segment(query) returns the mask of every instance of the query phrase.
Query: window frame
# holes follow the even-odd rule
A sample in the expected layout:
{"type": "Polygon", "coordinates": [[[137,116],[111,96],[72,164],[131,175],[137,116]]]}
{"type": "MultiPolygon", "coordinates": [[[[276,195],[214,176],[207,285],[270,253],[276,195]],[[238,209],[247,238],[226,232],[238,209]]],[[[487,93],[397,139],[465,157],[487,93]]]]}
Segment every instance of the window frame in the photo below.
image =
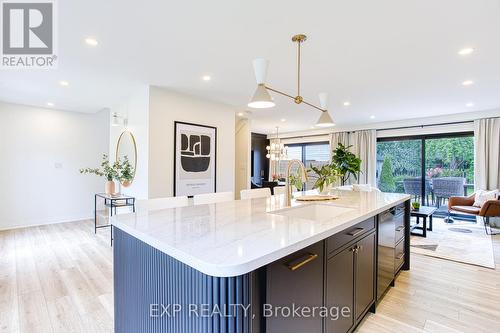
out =
{"type": "Polygon", "coordinates": [[[424,199],[425,197],[425,182],[426,166],[426,162],[425,151],[426,153],[425,141],[429,139],[455,138],[462,137],[474,137],[474,131],[466,131],[464,132],[455,132],[445,133],[431,134],[417,135],[403,136],[387,137],[377,138],[377,143],[382,142],[413,140],[421,140],[421,177],[421,191],[422,205],[425,205],[424,199]]]}
{"type": "MultiPolygon", "coordinates": [[[[285,144],[285,146],[290,147],[301,147],[301,162],[303,163],[307,170],[308,166],[306,164],[306,146],[328,145],[329,149],[329,158],[327,162],[327,163],[331,161],[332,152],[331,149],[330,142],[328,141],[316,141],[318,142],[297,143],[289,144],[285,144]]],[[[305,187],[305,190],[307,190],[307,183],[305,187]]],[[[286,161],[291,161],[289,160],[283,160],[286,161]]]]}

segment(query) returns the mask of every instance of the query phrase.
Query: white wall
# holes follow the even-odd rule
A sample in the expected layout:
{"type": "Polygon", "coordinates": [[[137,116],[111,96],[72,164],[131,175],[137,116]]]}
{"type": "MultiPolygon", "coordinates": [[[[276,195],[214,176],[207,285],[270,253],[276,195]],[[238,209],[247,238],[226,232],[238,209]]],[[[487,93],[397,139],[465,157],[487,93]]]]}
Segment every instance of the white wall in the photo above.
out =
{"type": "Polygon", "coordinates": [[[127,118],[127,127],[123,126],[110,126],[110,133],[109,147],[110,155],[110,159],[114,161],[116,158],[116,147],[119,136],[125,129],[130,131],[135,137],[137,148],[137,166],[135,178],[132,184],[126,188],[122,188],[123,193],[134,196],[139,199],[148,198],[148,176],[149,154],[149,86],[144,85],[139,87],[126,99],[121,104],[111,108],[110,117],[110,122],[114,112],[118,113],[119,116],[127,118]]]}
{"type": "Polygon", "coordinates": [[[240,191],[243,189],[250,189],[251,175],[251,127],[249,119],[241,119],[236,122],[235,145],[236,150],[235,155],[236,166],[235,177],[235,194],[236,198],[240,198],[240,191]]]}
{"type": "Polygon", "coordinates": [[[149,180],[149,198],[173,196],[174,140],[174,121],[180,121],[217,127],[217,191],[234,191],[235,157],[235,108],[219,103],[183,94],[159,87],[149,86],[149,180]]]}
{"type": "Polygon", "coordinates": [[[31,107],[0,102],[0,229],[7,229],[25,226],[77,220],[93,217],[93,193],[104,191],[104,179],[91,175],[79,175],[79,169],[83,167],[99,167],[102,153],[107,153],[109,146],[109,123],[108,112],[103,111],[96,114],[87,114],[31,107]]]}
{"type": "MultiPolygon", "coordinates": [[[[280,139],[290,138],[294,142],[298,138],[302,139],[311,136],[318,136],[318,139],[328,133],[373,129],[382,130],[384,131],[377,131],[377,136],[380,137],[399,135],[415,135],[435,133],[438,131],[444,132],[470,130],[472,122],[468,125],[443,125],[432,129],[428,127],[424,127],[408,129],[393,130],[389,131],[384,129],[403,127],[443,124],[457,122],[465,122],[483,118],[500,117],[500,109],[493,110],[473,111],[469,112],[452,114],[441,116],[408,119],[404,120],[387,122],[377,122],[365,124],[357,126],[336,126],[332,128],[280,133],[280,139]]],[[[273,138],[275,134],[270,134],[267,138],[273,138]]]]}

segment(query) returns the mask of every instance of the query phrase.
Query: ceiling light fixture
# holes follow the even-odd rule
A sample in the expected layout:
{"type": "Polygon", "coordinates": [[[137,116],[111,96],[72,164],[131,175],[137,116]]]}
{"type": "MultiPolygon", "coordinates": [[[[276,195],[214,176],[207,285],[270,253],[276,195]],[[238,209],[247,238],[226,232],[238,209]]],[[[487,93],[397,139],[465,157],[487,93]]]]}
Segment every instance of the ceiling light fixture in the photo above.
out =
{"type": "Polygon", "coordinates": [[[237,115],[241,117],[245,116],[244,115],[244,113],[242,112],[238,112],[237,115]]]}
{"type": "Polygon", "coordinates": [[[119,113],[114,112],[112,115],[112,117],[111,126],[116,127],[121,125],[120,122],[121,119],[123,121],[123,125],[125,128],[128,124],[128,118],[125,117],[118,114],[119,113]]]}
{"type": "MultiPolygon", "coordinates": [[[[288,157],[287,153],[288,147],[286,146],[282,143],[277,143],[273,142],[268,146],[266,148],[267,152],[266,157],[272,161],[279,161],[285,159],[289,158],[288,157]]],[[[279,140],[279,127],[276,127],[276,134],[275,139],[279,140]]]]}
{"type": "Polygon", "coordinates": [[[46,103],[48,107],[54,107],[54,103],[50,102],[48,102],[46,103]]]}
{"type": "MultiPolygon", "coordinates": [[[[292,37],[292,42],[297,43],[297,94],[294,96],[270,87],[265,84],[268,65],[268,61],[264,59],[254,59],[253,64],[257,84],[257,88],[252,98],[248,104],[249,107],[254,108],[269,108],[275,106],[275,104],[269,92],[271,91],[294,100],[297,105],[303,103],[322,112],[319,120],[316,126],[330,126],[334,125],[333,121],[328,113],[326,106],[319,107],[308,102],[300,95],[301,61],[301,44],[307,40],[307,36],[303,34],[299,34],[292,37]],[[326,125],[325,121],[328,121],[328,125],[326,125]]],[[[320,103],[322,98],[326,101],[327,97],[325,92],[320,97],[320,103]]]]}
{"type": "Polygon", "coordinates": [[[375,119],[375,115],[371,115],[370,118],[371,119],[375,119]]]}
{"type": "Polygon", "coordinates": [[[69,86],[69,82],[64,80],[60,80],[62,81],[59,81],[59,84],[62,86],[69,86]]]}
{"type": "Polygon", "coordinates": [[[320,93],[319,96],[321,108],[325,110],[320,116],[315,126],[320,127],[330,127],[335,126],[335,124],[333,120],[329,114],[327,110],[328,104],[328,97],[327,93],[320,93]]]}
{"type": "Polygon", "coordinates": [[[474,84],[474,81],[470,80],[466,80],[462,82],[462,85],[465,86],[469,86],[474,84]]]}
{"type": "Polygon", "coordinates": [[[86,37],[88,38],[85,38],[85,43],[90,46],[93,46],[94,47],[98,45],[98,41],[95,39],[90,37],[86,37]]]}
{"type": "Polygon", "coordinates": [[[286,120],[287,119],[283,118],[279,120],[282,122],[286,122],[286,120]]]}
{"type": "Polygon", "coordinates": [[[466,104],[466,107],[473,107],[474,105],[474,103],[470,102],[466,104]]]}
{"type": "Polygon", "coordinates": [[[346,101],[342,104],[345,106],[349,106],[352,104],[348,101],[346,101]]]}
{"type": "Polygon", "coordinates": [[[210,81],[211,80],[211,76],[207,75],[203,75],[205,76],[202,76],[202,80],[205,81],[210,81]]]}
{"type": "Polygon", "coordinates": [[[468,55],[473,53],[474,51],[474,49],[472,48],[464,48],[458,51],[459,56],[460,55],[468,55]]]}

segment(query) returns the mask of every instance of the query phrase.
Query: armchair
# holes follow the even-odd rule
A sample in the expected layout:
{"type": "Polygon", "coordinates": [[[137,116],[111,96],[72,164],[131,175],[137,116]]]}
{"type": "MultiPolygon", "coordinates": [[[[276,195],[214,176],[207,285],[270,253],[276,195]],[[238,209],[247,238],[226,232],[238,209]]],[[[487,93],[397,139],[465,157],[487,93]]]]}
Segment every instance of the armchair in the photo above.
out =
{"type": "Polygon", "coordinates": [[[500,217],[500,200],[496,199],[488,200],[480,207],[473,206],[475,199],[475,193],[467,197],[450,197],[448,203],[448,218],[450,215],[451,211],[455,211],[472,215],[481,216],[483,219],[486,233],[490,235],[499,233],[493,233],[489,224],[489,217],[500,217]],[[490,230],[488,232],[488,226],[490,230]]]}

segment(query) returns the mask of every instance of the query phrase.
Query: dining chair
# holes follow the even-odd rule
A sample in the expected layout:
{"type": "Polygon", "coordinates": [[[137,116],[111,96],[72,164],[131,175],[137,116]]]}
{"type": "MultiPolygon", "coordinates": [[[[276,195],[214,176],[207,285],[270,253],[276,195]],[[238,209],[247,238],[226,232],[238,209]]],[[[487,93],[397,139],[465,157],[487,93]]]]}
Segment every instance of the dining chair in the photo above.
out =
{"type": "Polygon", "coordinates": [[[194,205],[207,204],[222,202],[230,201],[234,200],[234,192],[230,191],[228,192],[207,193],[205,194],[198,194],[193,196],[194,205]]]}
{"type": "Polygon", "coordinates": [[[249,199],[260,198],[264,198],[271,197],[271,192],[269,188],[262,188],[258,189],[249,189],[241,190],[240,192],[240,196],[242,200],[249,199]]]}
{"type": "Polygon", "coordinates": [[[151,211],[172,208],[183,207],[189,205],[189,201],[187,196],[181,196],[177,197],[171,197],[148,199],[136,200],[136,207],[138,211],[151,211]]]}
{"type": "Polygon", "coordinates": [[[278,195],[285,194],[286,192],[286,186],[277,186],[273,188],[274,195],[278,195]]]}

